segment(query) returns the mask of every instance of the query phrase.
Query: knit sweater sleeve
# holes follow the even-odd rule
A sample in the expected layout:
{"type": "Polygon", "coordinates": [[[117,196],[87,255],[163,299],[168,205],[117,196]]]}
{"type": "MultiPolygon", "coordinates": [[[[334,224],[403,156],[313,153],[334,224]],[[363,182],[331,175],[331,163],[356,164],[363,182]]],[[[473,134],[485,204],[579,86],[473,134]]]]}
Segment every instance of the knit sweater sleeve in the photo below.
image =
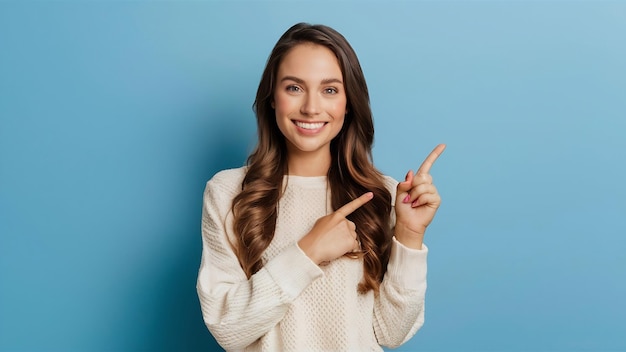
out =
{"type": "Polygon", "coordinates": [[[426,287],[426,261],[428,250],[424,244],[422,250],[416,250],[406,247],[397,241],[394,236],[391,254],[386,274],[380,287],[379,294],[375,299],[373,324],[375,333],[379,344],[390,347],[397,347],[410,339],[424,323],[424,307],[426,287]]]}
{"type": "MultiPolygon", "coordinates": [[[[427,261],[428,248],[424,244],[422,250],[417,250],[406,247],[393,237],[390,257],[386,272],[378,294],[375,298],[373,325],[378,344],[390,347],[397,347],[409,340],[424,323],[424,308],[426,287],[427,261]]],[[[396,181],[388,178],[388,187],[395,198],[396,181]]],[[[392,220],[395,224],[395,209],[392,209],[392,220]]],[[[396,201],[392,199],[392,205],[396,201]]]]}
{"type": "Polygon", "coordinates": [[[324,274],[320,268],[316,265],[294,244],[288,247],[265,264],[262,269],[248,279],[242,269],[232,248],[232,215],[230,211],[230,205],[238,187],[227,187],[234,182],[223,174],[218,174],[206,185],[202,215],[202,259],[197,284],[197,289],[204,321],[219,344],[227,350],[241,350],[253,343],[281,321],[291,304],[306,287],[324,274]]]}

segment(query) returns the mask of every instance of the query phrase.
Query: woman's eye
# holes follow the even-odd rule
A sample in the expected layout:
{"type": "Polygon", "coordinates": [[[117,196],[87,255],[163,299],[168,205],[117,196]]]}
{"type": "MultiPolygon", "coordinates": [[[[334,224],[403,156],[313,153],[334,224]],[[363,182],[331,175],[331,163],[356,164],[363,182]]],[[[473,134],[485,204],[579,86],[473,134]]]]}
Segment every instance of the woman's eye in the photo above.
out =
{"type": "Polygon", "coordinates": [[[327,88],[323,91],[327,94],[337,94],[337,89],[333,88],[327,88]]]}
{"type": "Polygon", "coordinates": [[[297,86],[292,85],[288,86],[287,86],[286,90],[289,92],[299,92],[300,90],[301,89],[297,86]]]}

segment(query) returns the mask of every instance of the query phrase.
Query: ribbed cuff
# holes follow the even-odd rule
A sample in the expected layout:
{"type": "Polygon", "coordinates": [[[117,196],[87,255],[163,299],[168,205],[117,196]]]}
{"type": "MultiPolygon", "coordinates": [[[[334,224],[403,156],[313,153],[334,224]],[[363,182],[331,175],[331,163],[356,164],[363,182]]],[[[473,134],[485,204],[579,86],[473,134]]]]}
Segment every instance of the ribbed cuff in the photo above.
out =
{"type": "Polygon", "coordinates": [[[424,243],[421,250],[409,248],[405,246],[393,237],[391,252],[386,275],[387,279],[392,280],[396,285],[412,290],[424,290],[426,286],[427,266],[427,259],[428,249],[424,243]]]}
{"type": "Polygon", "coordinates": [[[284,293],[292,299],[294,299],[300,295],[302,291],[318,278],[323,276],[323,271],[312,261],[308,257],[295,243],[286,248],[279,254],[266,264],[265,268],[284,293]]]}

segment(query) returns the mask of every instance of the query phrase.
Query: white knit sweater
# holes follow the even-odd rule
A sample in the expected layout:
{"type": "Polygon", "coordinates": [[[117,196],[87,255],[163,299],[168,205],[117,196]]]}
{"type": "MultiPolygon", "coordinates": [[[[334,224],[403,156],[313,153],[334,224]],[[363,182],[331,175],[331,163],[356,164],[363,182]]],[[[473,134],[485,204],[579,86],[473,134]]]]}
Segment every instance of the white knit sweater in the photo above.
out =
{"type": "MultiPolygon", "coordinates": [[[[366,294],[358,294],[357,287],[363,276],[362,260],[341,257],[327,265],[319,266],[312,262],[296,244],[311,229],[316,220],[329,212],[326,177],[285,176],[286,188],[280,202],[274,239],[263,254],[264,266],[248,280],[231,248],[234,241],[231,206],[232,199],[239,193],[246,168],[219,171],[208,183],[204,195],[202,222],[203,251],[197,286],[203,317],[208,328],[221,346],[230,351],[382,351],[381,345],[395,347],[410,339],[422,325],[424,320],[424,301],[426,286],[426,267],[427,247],[420,250],[409,249],[393,239],[391,255],[385,276],[377,297],[371,290],[366,294]]],[[[394,196],[397,182],[386,176],[387,187],[394,196]]]]}

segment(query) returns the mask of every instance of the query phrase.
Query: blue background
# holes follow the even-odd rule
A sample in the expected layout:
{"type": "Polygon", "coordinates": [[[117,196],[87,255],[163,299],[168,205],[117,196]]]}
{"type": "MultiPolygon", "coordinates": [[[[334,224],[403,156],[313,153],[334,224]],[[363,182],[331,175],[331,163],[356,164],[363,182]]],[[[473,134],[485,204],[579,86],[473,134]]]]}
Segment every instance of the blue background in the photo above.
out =
{"type": "Polygon", "coordinates": [[[626,350],[626,185],[626,2],[617,2],[362,2],[105,2],[0,2],[0,9],[0,351],[206,351],[218,348],[202,321],[194,286],[201,252],[199,225],[204,183],[218,170],[242,165],[255,140],[255,123],[251,105],[264,63],[274,43],[289,26],[300,21],[329,24],[344,34],[358,53],[369,85],[376,126],[375,163],[386,173],[401,179],[409,168],[416,168],[438,142],[449,146],[432,171],[443,198],[442,208],[426,236],[430,251],[426,325],[400,351],[525,351],[626,350]]]}

